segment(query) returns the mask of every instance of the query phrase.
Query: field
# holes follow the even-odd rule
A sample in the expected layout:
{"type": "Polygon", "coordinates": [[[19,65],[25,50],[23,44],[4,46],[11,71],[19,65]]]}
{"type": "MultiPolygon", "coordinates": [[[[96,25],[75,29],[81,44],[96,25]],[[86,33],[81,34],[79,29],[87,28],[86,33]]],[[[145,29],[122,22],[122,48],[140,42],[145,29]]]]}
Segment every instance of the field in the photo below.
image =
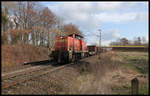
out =
{"type": "Polygon", "coordinates": [[[132,81],[133,77],[137,77],[140,83],[139,84],[139,94],[148,94],[148,69],[149,71],[148,64],[148,51],[147,53],[145,52],[116,52],[116,53],[120,58],[119,57],[120,61],[119,59],[120,65],[120,69],[122,69],[121,73],[119,74],[121,75],[117,75],[113,77],[116,78],[120,78],[120,79],[122,78],[121,82],[122,82],[126,83],[122,86],[124,87],[120,87],[119,92],[117,89],[116,93],[123,94],[131,94],[131,79],[132,81]]]}

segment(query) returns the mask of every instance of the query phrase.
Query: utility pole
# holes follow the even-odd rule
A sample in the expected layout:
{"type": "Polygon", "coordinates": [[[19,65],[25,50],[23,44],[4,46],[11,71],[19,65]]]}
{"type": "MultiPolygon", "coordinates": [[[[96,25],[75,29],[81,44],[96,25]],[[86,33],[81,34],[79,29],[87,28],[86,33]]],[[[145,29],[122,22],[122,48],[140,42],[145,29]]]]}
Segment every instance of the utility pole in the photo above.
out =
{"type": "Polygon", "coordinates": [[[100,48],[101,46],[101,29],[99,29],[100,34],[99,38],[100,36],[99,43],[100,48]]]}
{"type": "MultiPolygon", "coordinates": [[[[101,29],[97,30],[100,32],[99,41],[99,49],[101,46],[101,29]]],[[[100,52],[99,54],[99,60],[100,58],[100,52]]],[[[99,51],[101,51],[100,48],[99,51]]]]}

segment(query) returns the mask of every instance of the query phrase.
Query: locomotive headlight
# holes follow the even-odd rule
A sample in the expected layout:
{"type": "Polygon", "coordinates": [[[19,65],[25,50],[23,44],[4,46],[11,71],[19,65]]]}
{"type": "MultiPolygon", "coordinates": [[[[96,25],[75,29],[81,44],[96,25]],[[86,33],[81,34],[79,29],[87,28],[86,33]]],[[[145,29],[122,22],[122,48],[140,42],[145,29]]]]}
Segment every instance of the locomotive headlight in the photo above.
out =
{"type": "Polygon", "coordinates": [[[51,51],[54,51],[54,49],[51,49],[51,51]]]}

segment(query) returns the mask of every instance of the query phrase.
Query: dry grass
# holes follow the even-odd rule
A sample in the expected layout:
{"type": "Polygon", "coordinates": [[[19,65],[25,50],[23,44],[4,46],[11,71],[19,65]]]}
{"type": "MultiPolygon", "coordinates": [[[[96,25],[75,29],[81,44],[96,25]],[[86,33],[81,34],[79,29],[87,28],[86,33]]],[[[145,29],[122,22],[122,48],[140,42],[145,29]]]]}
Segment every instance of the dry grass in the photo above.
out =
{"type": "Polygon", "coordinates": [[[116,75],[112,76],[112,82],[114,82],[114,84],[112,88],[115,95],[116,94],[130,94],[131,92],[131,80],[136,77],[138,78],[139,82],[139,93],[142,94],[148,94],[148,70],[147,72],[148,68],[148,53],[146,52],[117,52],[116,55],[117,53],[120,57],[121,58],[120,67],[118,71],[116,71],[116,75]]]}
{"type": "MultiPolygon", "coordinates": [[[[130,94],[131,88],[131,80],[136,77],[138,77],[140,84],[140,94],[147,94],[148,90],[147,92],[148,77],[145,75],[143,75],[134,69],[131,69],[122,65],[126,64],[127,62],[124,57],[127,54],[133,56],[133,55],[139,57],[143,56],[147,56],[147,53],[145,53],[139,52],[141,53],[134,52],[126,53],[124,52],[123,54],[116,52],[113,54],[110,52],[102,54],[101,53],[101,58],[102,59],[98,60],[98,55],[97,57],[95,56],[88,60],[87,58],[86,62],[82,62],[80,63],[84,65],[78,66],[80,68],[76,68],[81,70],[78,70],[82,73],[87,73],[82,75],[78,78],[78,80],[80,85],[79,89],[80,89],[79,93],[82,94],[130,94]]],[[[149,62],[147,61],[145,62],[147,62],[146,64],[149,62]]]]}
{"type": "Polygon", "coordinates": [[[110,85],[108,85],[110,82],[110,78],[107,76],[109,72],[111,73],[116,70],[117,70],[119,66],[118,61],[113,59],[112,57],[114,57],[114,54],[113,54],[109,52],[107,53],[105,53],[101,54],[101,57],[99,61],[98,56],[93,56],[93,57],[89,59],[87,58],[86,60],[82,61],[82,60],[76,65],[75,69],[78,69],[78,72],[82,73],[81,74],[77,79],[78,82],[75,83],[78,84],[79,94],[111,94],[111,89],[110,85]]]}
{"type": "Polygon", "coordinates": [[[2,45],[2,58],[1,56],[2,60],[2,71],[9,71],[13,69],[16,69],[18,67],[23,66],[24,62],[30,62],[44,60],[48,59],[48,49],[43,47],[37,47],[32,45],[26,44],[22,45],[24,44],[19,44],[15,45],[2,45]]]}

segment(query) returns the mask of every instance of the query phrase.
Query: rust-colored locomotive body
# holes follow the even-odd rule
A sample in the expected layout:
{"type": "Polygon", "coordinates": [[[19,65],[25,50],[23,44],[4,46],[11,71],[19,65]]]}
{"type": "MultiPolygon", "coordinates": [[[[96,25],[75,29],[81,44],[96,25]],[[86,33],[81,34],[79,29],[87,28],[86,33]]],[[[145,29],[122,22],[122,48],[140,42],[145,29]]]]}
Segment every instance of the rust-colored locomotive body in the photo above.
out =
{"type": "Polygon", "coordinates": [[[77,59],[82,58],[87,56],[88,54],[85,41],[83,41],[83,37],[79,35],[75,34],[72,34],[68,36],[60,36],[55,38],[55,41],[53,50],[51,54],[50,53],[50,57],[52,57],[55,61],[59,63],[64,62],[70,62],[77,59]]]}

